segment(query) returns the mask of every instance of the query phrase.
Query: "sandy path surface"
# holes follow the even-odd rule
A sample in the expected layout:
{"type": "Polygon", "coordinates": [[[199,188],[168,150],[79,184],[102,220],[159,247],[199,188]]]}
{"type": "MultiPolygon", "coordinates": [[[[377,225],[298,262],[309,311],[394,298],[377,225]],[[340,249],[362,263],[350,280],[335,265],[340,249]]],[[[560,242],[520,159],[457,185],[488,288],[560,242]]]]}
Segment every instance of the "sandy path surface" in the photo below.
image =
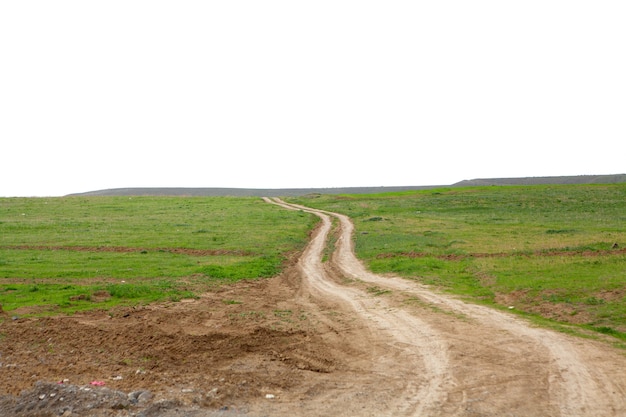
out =
{"type": "MultiPolygon", "coordinates": [[[[340,285],[331,278],[332,272],[322,265],[322,256],[331,227],[330,215],[322,212],[288,204],[279,199],[273,199],[277,204],[289,209],[304,210],[318,215],[322,221],[322,225],[301,257],[299,263],[307,293],[318,299],[335,299],[356,314],[365,325],[358,337],[365,348],[364,354],[371,365],[372,377],[378,381],[373,383],[384,385],[393,380],[403,381],[401,385],[386,402],[393,403],[393,407],[387,411],[378,409],[375,415],[434,415],[446,400],[447,390],[452,387],[448,357],[448,348],[446,343],[426,322],[403,310],[394,308],[383,300],[359,289],[340,285]]],[[[375,404],[369,404],[366,408],[371,412],[379,407],[375,404]]]]}
{"type": "Polygon", "coordinates": [[[382,277],[367,271],[354,255],[352,240],[353,225],[347,216],[290,204],[274,199],[281,206],[313,213],[321,217],[324,225],[301,260],[309,285],[321,297],[327,296],[343,300],[374,330],[369,336],[373,345],[386,344],[389,351],[395,351],[396,363],[386,363],[388,374],[402,375],[407,381],[404,390],[398,392],[399,415],[522,415],[585,416],[589,415],[626,416],[626,359],[623,353],[596,342],[579,339],[531,326],[526,322],[511,315],[433,292],[414,282],[393,277],[382,277]],[[330,215],[339,220],[341,232],[337,239],[333,262],[343,276],[415,297],[439,314],[410,314],[410,309],[396,308],[352,288],[338,285],[324,273],[320,259],[330,225],[330,215]]]}

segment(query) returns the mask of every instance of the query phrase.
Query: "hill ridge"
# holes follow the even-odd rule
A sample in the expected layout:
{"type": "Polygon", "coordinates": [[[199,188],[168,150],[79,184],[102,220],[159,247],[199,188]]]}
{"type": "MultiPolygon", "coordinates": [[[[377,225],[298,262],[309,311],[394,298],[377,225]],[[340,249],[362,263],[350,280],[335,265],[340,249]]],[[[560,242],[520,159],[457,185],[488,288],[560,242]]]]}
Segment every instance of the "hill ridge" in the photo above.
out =
{"type": "Polygon", "coordinates": [[[449,185],[395,186],[363,187],[309,188],[237,188],[215,187],[143,187],[115,188],[70,194],[66,196],[225,196],[248,197],[277,197],[300,196],[308,194],[364,194],[420,190],[448,187],[515,185],[584,184],[597,184],[626,183],[626,174],[608,175],[551,176],[535,177],[503,178],[480,178],[462,181],[449,185]]]}
{"type": "Polygon", "coordinates": [[[612,175],[589,175],[567,176],[547,176],[531,177],[509,178],[495,178],[464,180],[451,185],[456,187],[463,186],[498,185],[538,185],[561,184],[598,184],[621,183],[626,182],[626,174],[614,174],[612,175]]]}

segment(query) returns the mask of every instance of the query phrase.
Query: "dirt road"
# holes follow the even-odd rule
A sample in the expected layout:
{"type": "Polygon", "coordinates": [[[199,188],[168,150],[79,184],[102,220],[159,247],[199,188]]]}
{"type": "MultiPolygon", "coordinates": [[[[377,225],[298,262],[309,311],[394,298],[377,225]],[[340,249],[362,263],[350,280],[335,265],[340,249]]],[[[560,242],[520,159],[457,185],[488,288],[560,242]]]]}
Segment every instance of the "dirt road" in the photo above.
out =
{"type": "Polygon", "coordinates": [[[286,272],[272,279],[249,281],[221,287],[197,299],[108,311],[95,311],[68,316],[15,319],[0,316],[0,415],[39,416],[104,416],[108,417],[291,416],[610,416],[626,416],[626,354],[604,342],[576,338],[535,327],[510,314],[467,303],[433,291],[410,280],[372,274],[355,258],[352,245],[353,224],[345,216],[285,203],[279,199],[265,200],[282,208],[312,212],[322,220],[303,253],[295,254],[286,272]]]}
{"type": "Polygon", "coordinates": [[[323,220],[323,226],[300,261],[310,293],[320,298],[331,297],[349,305],[371,331],[364,335],[372,346],[379,346],[386,355],[381,358],[376,350],[372,349],[371,363],[383,363],[385,371],[375,370],[382,377],[400,376],[406,383],[397,393],[393,415],[454,415],[619,416],[626,415],[626,359],[623,352],[614,351],[603,344],[574,338],[535,327],[511,315],[435,293],[420,285],[404,279],[378,276],[366,270],[355,257],[352,245],[353,226],[348,217],[292,204],[274,198],[274,202],[286,208],[307,211],[317,215],[323,220]],[[324,269],[321,263],[321,254],[331,227],[330,216],[339,220],[340,226],[333,263],[341,276],[374,285],[376,289],[388,289],[410,300],[416,299],[419,309],[411,309],[370,295],[353,287],[338,285],[324,269]]]}

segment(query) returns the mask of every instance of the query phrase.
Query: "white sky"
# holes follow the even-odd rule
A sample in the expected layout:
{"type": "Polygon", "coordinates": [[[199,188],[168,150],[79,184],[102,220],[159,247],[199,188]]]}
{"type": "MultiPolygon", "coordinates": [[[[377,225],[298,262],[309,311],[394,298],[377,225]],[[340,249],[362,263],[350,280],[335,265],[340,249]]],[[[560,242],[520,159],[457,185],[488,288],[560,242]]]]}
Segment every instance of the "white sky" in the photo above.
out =
{"type": "Polygon", "coordinates": [[[0,196],[49,196],[119,187],[210,187],[289,188],[362,186],[441,185],[472,178],[625,173],[626,165],[626,1],[477,0],[387,1],[297,0],[151,1],[25,1],[0,1],[0,196]]]}

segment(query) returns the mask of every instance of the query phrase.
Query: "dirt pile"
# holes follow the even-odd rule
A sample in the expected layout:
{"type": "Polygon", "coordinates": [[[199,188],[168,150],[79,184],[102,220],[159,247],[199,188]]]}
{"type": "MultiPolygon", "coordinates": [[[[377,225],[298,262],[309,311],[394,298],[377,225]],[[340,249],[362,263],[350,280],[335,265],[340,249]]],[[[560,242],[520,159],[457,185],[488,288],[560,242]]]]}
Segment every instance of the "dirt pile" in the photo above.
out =
{"type": "Polygon", "coordinates": [[[1,321],[0,330],[0,393],[6,394],[0,403],[0,415],[62,415],[66,410],[81,416],[87,408],[97,410],[104,415],[135,415],[157,405],[174,409],[239,410],[248,409],[248,403],[269,401],[267,394],[277,397],[341,367],[323,340],[324,326],[316,326],[310,313],[293,301],[296,289],[292,285],[290,276],[235,284],[194,300],[110,311],[95,311],[67,317],[31,318],[1,321]],[[127,396],[138,391],[151,392],[151,400],[143,404],[134,404],[127,396]],[[105,382],[103,387],[89,385],[95,381],[105,382]],[[86,400],[98,395],[92,402],[86,400]]]}

